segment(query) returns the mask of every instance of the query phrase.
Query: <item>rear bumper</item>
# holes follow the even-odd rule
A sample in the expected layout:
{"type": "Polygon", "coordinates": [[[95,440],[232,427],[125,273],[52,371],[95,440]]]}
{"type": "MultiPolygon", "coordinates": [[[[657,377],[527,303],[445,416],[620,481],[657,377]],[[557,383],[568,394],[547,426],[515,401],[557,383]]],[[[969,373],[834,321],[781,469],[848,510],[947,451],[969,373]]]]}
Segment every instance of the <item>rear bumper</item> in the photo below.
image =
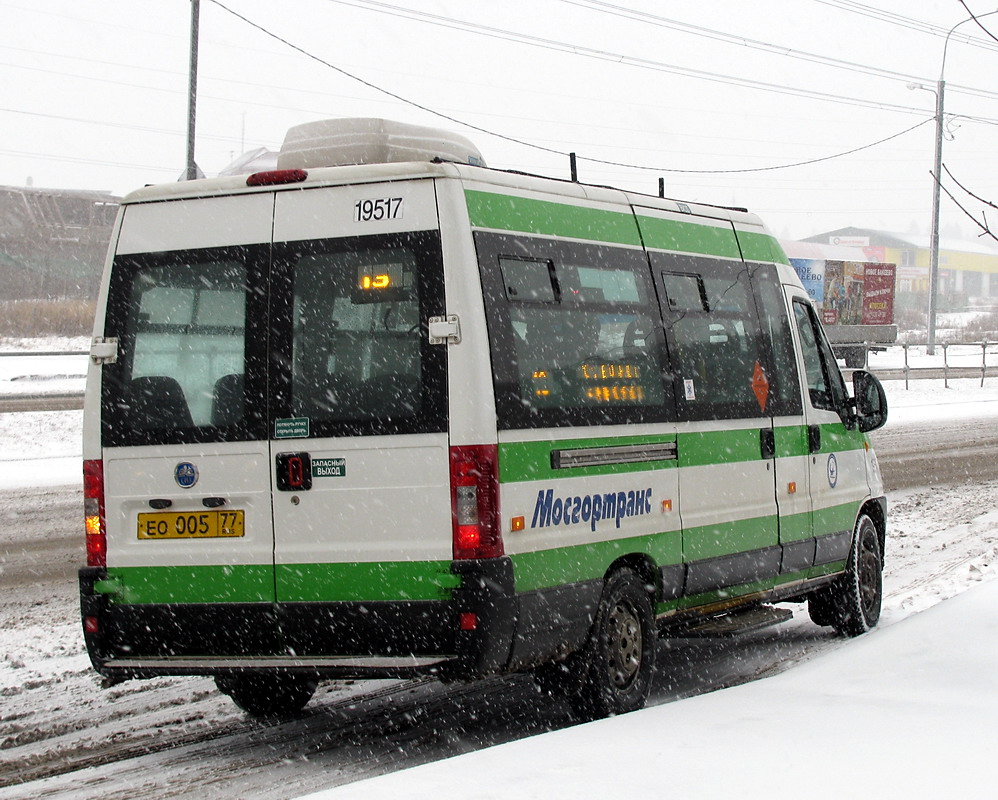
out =
{"type": "Polygon", "coordinates": [[[320,677],[404,677],[434,675],[445,678],[472,678],[503,671],[508,666],[517,612],[511,561],[507,558],[453,562],[452,570],[463,579],[449,600],[377,602],[125,605],[94,589],[107,576],[103,568],[82,568],[79,575],[84,637],[94,669],[111,679],[143,678],[165,675],[216,675],[251,670],[266,670],[309,673],[320,677]]]}

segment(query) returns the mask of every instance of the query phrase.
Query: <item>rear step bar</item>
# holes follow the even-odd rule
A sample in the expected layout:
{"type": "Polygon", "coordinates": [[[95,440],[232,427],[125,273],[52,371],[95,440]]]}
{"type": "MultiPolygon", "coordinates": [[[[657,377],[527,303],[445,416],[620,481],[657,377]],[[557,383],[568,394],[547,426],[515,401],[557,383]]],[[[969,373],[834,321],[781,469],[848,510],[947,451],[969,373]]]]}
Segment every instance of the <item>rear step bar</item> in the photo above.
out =
{"type": "Polygon", "coordinates": [[[712,618],[671,631],[669,635],[676,638],[729,637],[756,631],[791,619],[794,615],[789,609],[779,608],[773,606],[761,605],[746,610],[712,618]]]}
{"type": "Polygon", "coordinates": [[[286,656],[262,656],[258,657],[168,657],[113,658],[105,662],[102,670],[112,674],[123,672],[138,676],[144,674],[164,675],[175,674],[183,675],[198,674],[207,675],[246,670],[277,670],[313,672],[332,677],[413,677],[435,672],[454,656],[419,657],[415,656],[384,657],[376,656],[300,657],[286,656]]]}

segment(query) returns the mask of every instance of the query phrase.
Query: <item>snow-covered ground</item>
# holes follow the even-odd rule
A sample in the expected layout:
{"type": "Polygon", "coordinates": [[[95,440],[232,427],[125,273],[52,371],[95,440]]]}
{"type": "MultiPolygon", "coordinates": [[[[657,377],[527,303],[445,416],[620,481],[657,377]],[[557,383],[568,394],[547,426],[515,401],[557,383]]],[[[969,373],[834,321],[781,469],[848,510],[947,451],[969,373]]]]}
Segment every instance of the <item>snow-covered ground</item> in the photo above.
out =
{"type": "MultiPolygon", "coordinates": [[[[695,798],[769,798],[801,794],[809,798],[962,798],[995,796],[994,729],[998,705],[998,581],[990,580],[935,607],[883,628],[779,674],[736,687],[439,761],[307,796],[312,800],[431,800],[443,797],[474,797],[478,800],[650,797],[695,798]]],[[[993,511],[989,527],[998,521],[993,511]]]]}
{"type": "MultiPolygon", "coordinates": [[[[885,608],[880,628],[856,640],[825,639],[791,657],[763,663],[761,680],[693,698],[659,691],[648,710],[504,744],[330,790],[329,797],[424,797],[451,794],[479,797],[615,797],[635,792],[682,797],[762,797],[797,790],[822,798],[874,793],[883,797],[964,796],[993,794],[992,724],[998,700],[998,482],[974,482],[891,492],[885,575],[885,608]]],[[[282,730],[246,720],[202,678],[133,683],[102,692],[83,650],[71,577],[53,593],[44,571],[73,566],[48,563],[40,550],[37,586],[28,581],[3,598],[0,632],[0,779],[8,758],[42,761],[56,748],[69,762],[117,737],[136,752],[159,750],[164,739],[191,743],[231,734],[277,739],[282,730]]],[[[53,526],[74,518],[79,500],[81,411],[0,413],[0,550],[17,550],[27,564],[41,542],[26,539],[25,497],[36,499],[38,514],[52,513],[53,526]]],[[[991,429],[998,420],[998,379],[953,381],[947,390],[940,381],[889,382],[890,428],[931,421],[977,420],[991,429]]],[[[280,797],[355,780],[394,767],[367,763],[360,769],[327,771],[294,754],[264,775],[212,763],[209,746],[198,756],[214,774],[207,797],[280,797]]],[[[188,763],[171,773],[170,760],[152,753],[147,786],[128,783],[133,777],[102,777],[97,768],[0,790],[0,797],[133,797],[197,771],[188,763]]],[[[312,705],[329,709],[358,688],[333,684],[323,688],[312,705]]],[[[788,638],[812,636],[815,630],[802,611],[781,629],[788,638]]],[[[12,578],[0,561],[0,585],[9,589],[12,578]]],[[[0,394],[13,384],[8,373],[0,375],[0,394]]],[[[436,759],[463,751],[461,746],[442,749],[436,759]]],[[[13,371],[36,374],[27,360],[13,371]]]]}

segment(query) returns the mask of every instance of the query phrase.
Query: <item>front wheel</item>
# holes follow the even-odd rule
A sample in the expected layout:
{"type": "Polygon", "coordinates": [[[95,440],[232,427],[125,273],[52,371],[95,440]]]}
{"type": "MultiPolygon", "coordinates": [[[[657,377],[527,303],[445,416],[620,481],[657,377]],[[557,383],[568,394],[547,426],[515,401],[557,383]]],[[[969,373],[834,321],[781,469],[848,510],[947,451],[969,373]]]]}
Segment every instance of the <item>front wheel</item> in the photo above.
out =
{"type": "Polygon", "coordinates": [[[809,615],[817,625],[831,625],[840,635],[857,636],[870,630],[877,625],[880,617],[883,593],[882,574],[882,555],[877,530],[870,517],[863,515],[858,520],[846,572],[830,586],[812,594],[808,602],[809,615]]]}
{"type": "Polygon", "coordinates": [[[216,677],[216,685],[221,692],[229,696],[238,707],[252,716],[261,718],[270,717],[290,716],[302,710],[312,697],[317,687],[317,683],[314,679],[297,675],[276,673],[247,673],[216,677]]]}
{"type": "Polygon", "coordinates": [[[621,569],[613,574],[606,583],[588,644],[580,660],[584,672],[580,689],[568,696],[575,714],[585,719],[595,719],[634,711],[644,706],[649,692],[655,667],[657,641],[651,599],[644,582],[631,569],[621,569]]]}

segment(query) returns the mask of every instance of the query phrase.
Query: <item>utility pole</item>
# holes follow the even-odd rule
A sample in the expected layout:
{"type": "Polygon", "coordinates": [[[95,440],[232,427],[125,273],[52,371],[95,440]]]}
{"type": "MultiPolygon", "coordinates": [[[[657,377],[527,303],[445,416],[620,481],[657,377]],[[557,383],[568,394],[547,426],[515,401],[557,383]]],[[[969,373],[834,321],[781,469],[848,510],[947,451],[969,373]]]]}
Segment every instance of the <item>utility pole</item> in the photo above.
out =
{"type": "Polygon", "coordinates": [[[944,132],[944,95],[945,81],[941,79],[937,82],[936,99],[936,133],[934,157],[931,231],[930,243],[929,294],[927,329],[927,354],[933,355],[935,347],[937,303],[939,272],[940,187],[941,183],[941,163],[944,132]]]}
{"type": "Polygon", "coordinates": [[[195,134],[197,79],[198,45],[199,35],[199,12],[200,0],[191,0],[191,19],[190,52],[188,106],[187,149],[185,180],[196,180],[198,170],[195,160],[195,134]]]}

